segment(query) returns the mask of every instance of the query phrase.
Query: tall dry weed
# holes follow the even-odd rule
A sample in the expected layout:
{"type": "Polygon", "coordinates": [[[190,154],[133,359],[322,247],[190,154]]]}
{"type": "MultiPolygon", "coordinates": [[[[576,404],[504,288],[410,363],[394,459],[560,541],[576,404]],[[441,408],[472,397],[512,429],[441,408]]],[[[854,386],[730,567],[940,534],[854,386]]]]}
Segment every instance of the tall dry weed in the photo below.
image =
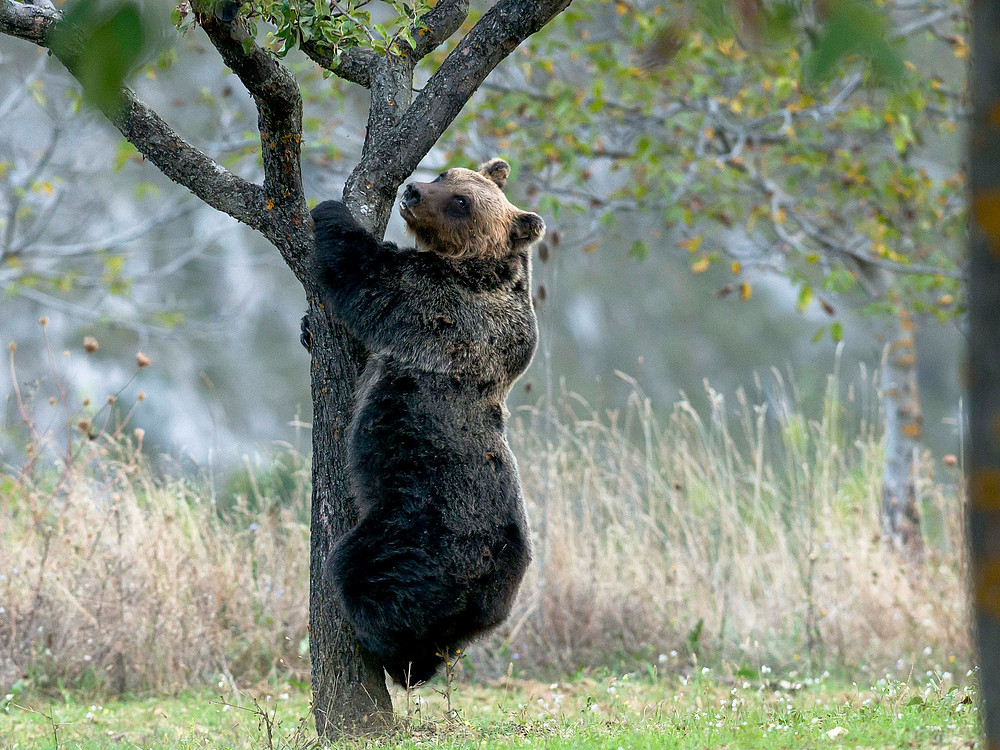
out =
{"type": "Polygon", "coordinates": [[[740,391],[733,407],[706,384],[709,407],[704,415],[682,398],[662,420],[636,383],[624,409],[598,411],[574,394],[561,393],[553,409],[531,408],[519,412],[511,434],[538,543],[535,563],[515,613],[505,629],[507,648],[495,656],[572,671],[592,665],[641,659],[670,666],[696,659],[754,669],[764,665],[804,671],[835,667],[908,670],[968,665],[969,647],[959,473],[934,482],[932,461],[925,456],[921,494],[928,553],[920,561],[900,557],[882,540],[880,519],[882,455],[875,384],[863,373],[847,387],[836,374],[829,378],[825,401],[812,417],[806,415],[793,389],[777,371],[757,383],[755,400],[740,391]]]}
{"type": "MultiPolygon", "coordinates": [[[[929,460],[921,487],[927,555],[918,561],[898,557],[880,539],[881,455],[874,385],[864,375],[848,385],[831,375],[825,400],[811,415],[779,373],[757,381],[753,398],[740,391],[733,406],[706,385],[709,407],[700,411],[684,398],[662,417],[635,383],[626,405],[598,410],[573,393],[558,393],[552,405],[516,411],[510,428],[535,538],[535,560],[510,621],[471,651],[470,664],[486,677],[506,670],[512,662],[523,675],[645,663],[669,670],[694,663],[816,672],[835,667],[908,670],[960,666],[969,660],[958,474],[934,481],[929,460]]],[[[19,683],[45,689],[91,687],[116,693],[179,688],[219,680],[247,682],[272,675],[308,679],[308,461],[293,454],[276,468],[280,481],[266,481],[251,467],[221,495],[205,477],[166,478],[153,474],[142,456],[142,436],[120,419],[113,429],[90,414],[74,439],[38,433],[27,403],[18,403],[31,449],[27,462],[0,475],[0,691],[19,683]]]]}

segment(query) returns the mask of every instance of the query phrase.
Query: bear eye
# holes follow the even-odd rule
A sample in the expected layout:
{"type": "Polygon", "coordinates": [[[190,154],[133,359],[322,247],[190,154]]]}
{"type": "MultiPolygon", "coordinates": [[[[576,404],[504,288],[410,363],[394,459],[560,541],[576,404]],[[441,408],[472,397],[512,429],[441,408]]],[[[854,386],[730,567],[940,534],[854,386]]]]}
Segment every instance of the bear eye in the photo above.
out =
{"type": "Polygon", "coordinates": [[[449,201],[446,208],[446,213],[451,216],[458,218],[468,218],[471,214],[470,200],[466,197],[462,196],[453,196],[449,201]]]}

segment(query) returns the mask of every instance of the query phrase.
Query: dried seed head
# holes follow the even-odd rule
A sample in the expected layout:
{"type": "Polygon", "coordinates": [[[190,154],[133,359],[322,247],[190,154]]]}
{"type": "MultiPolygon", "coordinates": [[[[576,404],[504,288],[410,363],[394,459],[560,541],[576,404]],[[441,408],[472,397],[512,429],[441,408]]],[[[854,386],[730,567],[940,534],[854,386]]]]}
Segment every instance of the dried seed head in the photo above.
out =
{"type": "Polygon", "coordinates": [[[90,354],[98,350],[99,346],[97,339],[91,336],[86,336],[83,341],[83,345],[86,353],[90,354]]]}
{"type": "Polygon", "coordinates": [[[953,454],[948,454],[942,457],[943,464],[950,468],[957,466],[958,462],[957,457],[953,454]]]}
{"type": "Polygon", "coordinates": [[[91,402],[91,398],[87,397],[83,399],[83,406],[89,406],[91,402]]]}
{"type": "Polygon", "coordinates": [[[141,443],[143,439],[145,434],[144,429],[140,428],[135,428],[134,434],[138,441],[141,443]]]}
{"type": "Polygon", "coordinates": [[[58,402],[55,396],[51,396],[48,402],[50,405],[54,405],[58,402]]]}
{"type": "Polygon", "coordinates": [[[112,405],[116,402],[116,397],[110,394],[107,398],[107,403],[108,405],[112,405]]]}
{"type": "Polygon", "coordinates": [[[15,342],[10,342],[9,347],[9,351],[12,353],[16,351],[17,347],[17,343],[15,342]]]}
{"type": "Polygon", "coordinates": [[[42,327],[46,326],[48,321],[47,317],[44,316],[39,319],[39,323],[42,327]]]}
{"type": "Polygon", "coordinates": [[[144,391],[140,391],[137,395],[137,401],[144,401],[146,397],[146,395],[144,391]]]}
{"type": "Polygon", "coordinates": [[[91,426],[91,421],[86,419],[78,421],[77,427],[86,434],[88,434],[91,426]]]}
{"type": "Polygon", "coordinates": [[[152,364],[152,358],[141,352],[136,353],[136,361],[138,368],[142,369],[152,364]]]}

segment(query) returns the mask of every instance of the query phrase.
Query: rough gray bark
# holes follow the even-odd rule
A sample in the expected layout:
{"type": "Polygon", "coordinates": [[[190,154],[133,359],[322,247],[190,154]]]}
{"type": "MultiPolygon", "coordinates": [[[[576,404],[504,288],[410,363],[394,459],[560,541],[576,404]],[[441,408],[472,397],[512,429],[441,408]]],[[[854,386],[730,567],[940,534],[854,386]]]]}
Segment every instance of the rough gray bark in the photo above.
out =
{"type": "MultiPolygon", "coordinates": [[[[386,725],[392,707],[381,668],[364,662],[349,624],[343,619],[319,571],[334,542],[357,521],[346,478],[345,431],[353,403],[355,382],[366,354],[342,326],[324,311],[309,269],[314,240],[300,177],[301,101],[298,86],[288,71],[256,45],[243,46],[245,33],[238,24],[223,23],[210,13],[197,13],[202,4],[194,1],[197,20],[227,64],[242,81],[257,105],[265,171],[264,186],[244,181],[189,144],[126,88],[120,109],[104,112],[129,142],[171,179],[185,186],[209,204],[261,232],[277,249],[306,289],[312,341],[313,455],[313,493],[311,537],[310,645],[312,663],[314,710],[319,736],[377,729],[386,725]]],[[[468,14],[468,0],[441,0],[423,19],[426,28],[415,30],[416,47],[383,56],[358,48],[346,51],[337,67],[315,46],[306,45],[304,51],[325,68],[371,90],[371,106],[362,157],[346,184],[344,198],[356,217],[376,235],[383,235],[398,188],[416,167],[492,69],[521,42],[569,5],[571,0],[500,0],[481,18],[435,72],[416,99],[412,100],[413,70],[420,60],[459,29],[468,14]]],[[[62,17],[60,11],[15,0],[0,0],[0,32],[44,46],[62,17]]]]}
{"type": "Polygon", "coordinates": [[[882,392],[881,397],[884,420],[885,457],[884,461],[882,519],[885,536],[899,550],[909,555],[920,556],[923,548],[916,488],[918,461],[922,428],[922,417],[917,380],[914,324],[908,312],[902,311],[892,321],[890,340],[887,345],[882,366],[882,392]]]}
{"type": "Polygon", "coordinates": [[[974,112],[971,123],[968,160],[970,196],[969,333],[968,388],[969,403],[967,481],[969,491],[967,525],[970,549],[972,600],[980,669],[982,716],[989,750],[1000,749],[1000,118],[996,117],[1000,107],[1000,4],[989,0],[972,1],[972,71],[971,84],[974,112]]]}

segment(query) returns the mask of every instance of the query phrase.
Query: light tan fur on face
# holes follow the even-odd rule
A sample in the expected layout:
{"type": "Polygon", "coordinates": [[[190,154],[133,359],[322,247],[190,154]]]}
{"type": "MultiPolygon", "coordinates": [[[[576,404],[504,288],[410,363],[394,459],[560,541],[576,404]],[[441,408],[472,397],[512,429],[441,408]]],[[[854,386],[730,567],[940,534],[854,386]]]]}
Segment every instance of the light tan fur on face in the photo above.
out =
{"type": "Polygon", "coordinates": [[[401,204],[400,212],[416,239],[418,248],[452,257],[502,258],[539,240],[544,232],[544,222],[535,214],[522,211],[508,201],[502,189],[511,168],[502,159],[494,159],[481,166],[479,171],[460,168],[448,169],[438,181],[411,184],[420,194],[420,202],[408,207],[401,204]],[[470,210],[467,216],[459,215],[460,209],[456,202],[458,198],[465,199],[470,210]]]}

